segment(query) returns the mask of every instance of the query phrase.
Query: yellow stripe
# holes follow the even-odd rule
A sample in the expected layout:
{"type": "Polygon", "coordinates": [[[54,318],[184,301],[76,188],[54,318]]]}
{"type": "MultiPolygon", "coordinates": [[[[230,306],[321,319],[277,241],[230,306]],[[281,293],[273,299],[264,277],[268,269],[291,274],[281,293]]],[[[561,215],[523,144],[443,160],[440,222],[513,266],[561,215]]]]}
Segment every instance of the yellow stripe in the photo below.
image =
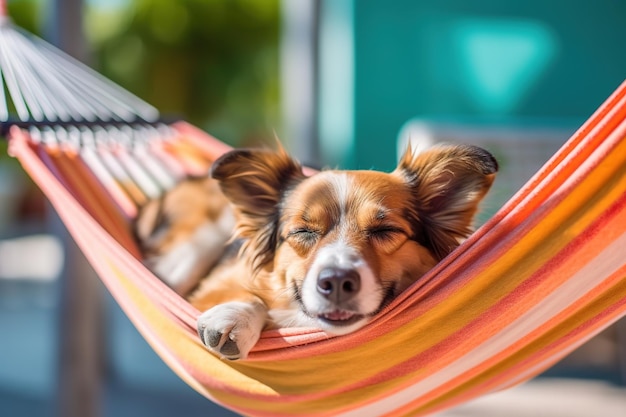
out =
{"type": "MultiPolygon", "coordinates": [[[[202,346],[195,335],[191,335],[164,313],[159,308],[132,280],[127,271],[123,271],[118,268],[116,259],[109,259],[107,264],[112,274],[116,276],[126,295],[130,298],[132,306],[136,311],[127,312],[129,317],[154,349],[161,353],[165,353],[158,343],[163,343],[175,356],[170,360],[162,356],[163,360],[186,382],[193,386],[195,382],[181,364],[186,363],[191,365],[199,373],[209,376],[218,383],[244,390],[248,390],[256,394],[268,395],[273,397],[277,394],[272,390],[260,384],[252,378],[241,373],[232,367],[232,363],[221,361],[202,346]],[[142,326],[147,326],[150,332],[143,331],[142,326]]],[[[204,394],[204,389],[194,385],[194,388],[204,394]]]]}
{"type": "MultiPolygon", "coordinates": [[[[606,311],[607,307],[619,303],[626,295],[626,276],[602,295],[562,321],[548,332],[536,339],[530,344],[510,355],[504,360],[482,372],[475,378],[457,387],[448,391],[437,399],[410,413],[404,414],[414,416],[420,414],[425,414],[443,404],[454,401],[465,392],[474,387],[487,382],[491,379],[499,376],[506,370],[535,355],[547,346],[566,338],[568,334],[590,320],[606,311]]],[[[557,344],[552,349],[552,353],[560,351],[564,347],[557,344]]]]}

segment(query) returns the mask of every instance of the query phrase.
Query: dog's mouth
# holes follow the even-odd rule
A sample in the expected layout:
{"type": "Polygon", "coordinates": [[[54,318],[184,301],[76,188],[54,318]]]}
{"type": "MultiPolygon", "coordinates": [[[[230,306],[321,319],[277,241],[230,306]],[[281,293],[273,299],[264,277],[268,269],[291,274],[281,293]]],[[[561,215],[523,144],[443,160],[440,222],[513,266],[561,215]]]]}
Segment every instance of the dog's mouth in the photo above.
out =
{"type": "Polygon", "coordinates": [[[382,310],[395,296],[395,285],[390,285],[386,287],[384,296],[378,309],[372,312],[364,313],[357,311],[352,308],[342,308],[338,306],[328,306],[320,310],[314,311],[308,309],[303,301],[301,293],[301,285],[293,281],[292,287],[295,300],[300,307],[303,314],[316,321],[328,330],[333,329],[332,332],[346,333],[350,332],[359,327],[358,324],[363,324],[365,320],[373,316],[382,310]]]}
{"type": "Polygon", "coordinates": [[[363,319],[364,317],[363,315],[347,310],[336,309],[334,310],[318,314],[317,316],[318,320],[330,325],[339,327],[344,326],[348,326],[353,324],[363,319]]]}

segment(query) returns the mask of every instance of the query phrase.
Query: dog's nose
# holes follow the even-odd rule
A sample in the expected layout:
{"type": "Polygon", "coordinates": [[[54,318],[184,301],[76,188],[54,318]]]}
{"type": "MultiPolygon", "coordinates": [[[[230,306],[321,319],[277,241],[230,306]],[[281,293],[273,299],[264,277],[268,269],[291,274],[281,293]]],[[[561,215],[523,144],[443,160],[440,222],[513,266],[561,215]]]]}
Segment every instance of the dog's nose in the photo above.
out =
{"type": "Polygon", "coordinates": [[[360,276],[356,270],[352,269],[345,269],[333,267],[329,267],[320,271],[317,283],[317,289],[319,293],[328,299],[334,302],[340,302],[347,301],[359,292],[361,284],[360,280],[360,276]]]}

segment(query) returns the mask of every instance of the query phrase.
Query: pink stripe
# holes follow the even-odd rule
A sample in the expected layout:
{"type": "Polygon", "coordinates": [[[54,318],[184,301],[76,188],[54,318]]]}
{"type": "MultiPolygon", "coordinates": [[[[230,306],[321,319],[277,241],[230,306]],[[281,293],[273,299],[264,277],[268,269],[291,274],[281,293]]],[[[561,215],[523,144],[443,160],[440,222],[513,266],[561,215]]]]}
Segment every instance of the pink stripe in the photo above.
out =
{"type": "MultiPolygon", "coordinates": [[[[610,305],[599,314],[582,324],[562,338],[546,346],[508,370],[497,369],[494,377],[481,384],[475,386],[470,390],[448,402],[442,403],[433,408],[426,409],[429,414],[450,408],[485,394],[506,389],[526,381],[536,376],[585,343],[621,317],[626,313],[626,298],[615,304],[610,305]]],[[[622,279],[626,271],[623,267],[618,278],[622,279]]],[[[494,370],[500,363],[496,362],[491,365],[494,370]]]]}

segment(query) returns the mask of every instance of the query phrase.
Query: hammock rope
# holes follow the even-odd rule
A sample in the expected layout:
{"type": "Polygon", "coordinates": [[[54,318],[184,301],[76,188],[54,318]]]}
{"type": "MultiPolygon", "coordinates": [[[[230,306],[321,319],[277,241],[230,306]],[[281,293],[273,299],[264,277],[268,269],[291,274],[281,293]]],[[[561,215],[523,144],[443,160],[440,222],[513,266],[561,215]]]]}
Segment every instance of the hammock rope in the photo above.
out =
{"type": "Polygon", "coordinates": [[[74,121],[89,122],[106,121],[131,122],[138,120],[153,122],[160,117],[157,109],[123,89],[85,65],[39,38],[25,31],[13,24],[7,13],[6,0],[0,3],[0,72],[2,76],[0,83],[0,120],[7,121],[15,113],[22,122],[65,122],[74,121]]]}
{"type": "Polygon", "coordinates": [[[120,306],[155,351],[190,386],[213,401],[248,416],[427,415],[532,378],[624,315],[626,308],[626,82],[607,100],[563,147],[500,211],[455,251],[398,298],[362,330],[340,337],[330,337],[318,329],[282,329],[265,332],[247,361],[229,362],[218,359],[203,347],[194,329],[199,312],[168,288],[144,266],[129,228],[138,206],[187,176],[206,172],[210,162],[230,148],[184,121],[169,125],[159,122],[157,111],[80,64],[67,64],[66,56],[15,28],[6,17],[0,17],[0,68],[10,104],[0,107],[0,121],[9,138],[9,150],[44,192],[85,255],[120,306]],[[81,73],[76,82],[60,73],[58,67],[81,73]],[[23,69],[27,78],[17,80],[23,69]]]}

